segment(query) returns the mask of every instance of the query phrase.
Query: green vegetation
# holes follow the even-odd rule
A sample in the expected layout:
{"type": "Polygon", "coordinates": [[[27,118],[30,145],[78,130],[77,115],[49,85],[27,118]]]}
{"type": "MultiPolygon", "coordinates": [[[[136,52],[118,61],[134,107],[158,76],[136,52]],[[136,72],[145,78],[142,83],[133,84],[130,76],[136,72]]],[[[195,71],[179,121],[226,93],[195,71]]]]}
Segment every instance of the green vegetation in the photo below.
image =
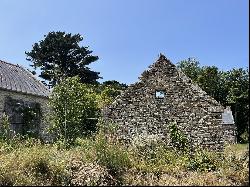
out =
{"type": "Polygon", "coordinates": [[[170,123],[169,125],[170,133],[171,143],[174,145],[172,146],[178,150],[185,151],[189,151],[188,140],[184,134],[184,133],[180,131],[177,127],[177,124],[175,123],[170,123]]]}
{"type": "Polygon", "coordinates": [[[92,84],[97,83],[97,79],[99,79],[99,72],[91,71],[88,65],[98,60],[98,56],[91,55],[92,51],[86,47],[80,46],[80,43],[84,38],[79,34],[72,35],[71,33],[67,33],[59,31],[57,32],[50,32],[44,36],[45,38],[32,46],[32,50],[29,52],[24,52],[27,56],[27,60],[32,62],[31,66],[35,69],[40,68],[41,72],[39,76],[40,77],[47,81],[50,86],[54,86],[66,78],[75,76],[79,76],[82,83],[90,83],[92,84]]]}
{"type": "Polygon", "coordinates": [[[199,62],[194,59],[189,58],[189,59],[179,62],[177,66],[179,68],[189,77],[191,78],[193,82],[197,83],[200,87],[224,106],[231,106],[231,107],[237,128],[237,138],[238,142],[243,143],[249,142],[249,80],[249,68],[245,69],[241,68],[237,69],[233,69],[228,71],[221,71],[215,66],[200,66],[199,62]]]}
{"type": "Polygon", "coordinates": [[[36,103],[34,107],[28,106],[24,106],[23,104],[20,108],[19,106],[19,111],[18,111],[22,117],[23,123],[21,131],[21,135],[25,136],[34,137],[38,137],[38,133],[40,125],[41,112],[40,104],[38,103],[36,103]]]}
{"type": "Polygon", "coordinates": [[[111,84],[106,85],[106,83],[98,85],[94,85],[81,83],[80,77],[77,76],[73,77],[69,77],[63,80],[54,87],[51,95],[49,99],[49,103],[51,110],[51,114],[47,116],[48,130],[53,135],[55,139],[62,141],[63,144],[72,144],[76,138],[89,136],[97,131],[97,123],[100,116],[100,110],[104,107],[112,102],[116,96],[118,96],[123,88],[124,90],[124,85],[111,81],[110,80],[111,84]]]}
{"type": "Polygon", "coordinates": [[[233,145],[226,147],[225,152],[221,153],[202,151],[198,151],[191,155],[184,152],[181,152],[165,147],[164,144],[159,144],[153,148],[154,155],[150,157],[145,156],[149,154],[145,148],[145,151],[132,146],[126,147],[110,137],[105,136],[101,133],[97,133],[95,137],[89,138],[77,138],[74,145],[67,149],[61,147],[56,144],[43,144],[38,140],[33,138],[25,139],[18,138],[9,143],[2,140],[0,142],[0,185],[248,185],[249,167],[248,145],[233,145]]]}
{"type": "Polygon", "coordinates": [[[111,85],[94,86],[81,83],[78,77],[72,77],[64,80],[55,86],[50,101],[51,108],[50,121],[50,128],[56,137],[54,143],[46,144],[38,139],[20,135],[8,136],[11,132],[7,115],[2,116],[2,125],[0,141],[0,185],[96,185],[249,185],[248,170],[249,165],[248,146],[238,145],[232,145],[226,148],[224,153],[209,152],[205,150],[194,150],[190,151],[188,141],[184,134],[178,129],[175,123],[169,124],[170,136],[173,146],[169,147],[156,136],[152,136],[140,137],[129,145],[118,140],[115,134],[116,124],[105,124],[100,118],[98,123],[92,120],[99,117],[99,109],[112,102],[115,95],[113,92],[123,90],[111,85]]]}
{"type": "Polygon", "coordinates": [[[6,113],[3,113],[1,121],[2,122],[0,128],[0,138],[6,141],[10,141],[9,140],[11,137],[11,130],[10,126],[9,117],[10,116],[6,115],[6,113]]]}
{"type": "MultiPolygon", "coordinates": [[[[51,113],[47,115],[48,129],[54,139],[53,143],[45,144],[42,140],[28,136],[24,136],[25,132],[21,134],[14,134],[11,130],[8,116],[4,114],[1,119],[0,140],[0,186],[11,185],[70,185],[180,185],[249,185],[249,144],[243,144],[231,145],[225,148],[224,152],[210,152],[206,150],[190,148],[188,140],[183,132],[178,129],[175,123],[168,124],[172,146],[168,146],[156,135],[144,135],[135,137],[131,144],[126,144],[118,139],[115,132],[116,124],[105,124],[100,118],[100,109],[111,103],[128,86],[114,80],[105,82],[101,84],[96,81],[99,77],[99,73],[92,71],[86,66],[97,60],[98,56],[92,56],[87,47],[80,47],[79,42],[83,40],[79,34],[73,35],[62,32],[50,32],[39,44],[35,43],[31,52],[26,52],[28,60],[32,61],[34,68],[42,68],[40,76],[49,82],[53,89],[49,102],[51,113]]],[[[226,72],[219,71],[215,66],[209,67],[199,67],[199,62],[189,59],[179,63],[179,67],[195,82],[199,84],[205,91],[223,104],[232,106],[238,129],[238,138],[243,142],[248,141],[248,128],[247,123],[249,107],[248,102],[248,70],[238,69],[226,72]]],[[[26,126],[25,131],[38,124],[34,120],[39,112],[28,110],[23,111],[26,126]]]]}
{"type": "Polygon", "coordinates": [[[64,80],[60,83],[54,87],[53,91],[50,97],[49,103],[51,107],[52,113],[49,118],[49,124],[50,122],[49,130],[55,135],[57,139],[63,140],[67,143],[73,143],[77,137],[81,137],[86,136],[96,131],[96,125],[97,119],[99,112],[98,104],[96,101],[96,95],[92,88],[88,85],[81,83],[79,77],[72,77],[64,80]]]}

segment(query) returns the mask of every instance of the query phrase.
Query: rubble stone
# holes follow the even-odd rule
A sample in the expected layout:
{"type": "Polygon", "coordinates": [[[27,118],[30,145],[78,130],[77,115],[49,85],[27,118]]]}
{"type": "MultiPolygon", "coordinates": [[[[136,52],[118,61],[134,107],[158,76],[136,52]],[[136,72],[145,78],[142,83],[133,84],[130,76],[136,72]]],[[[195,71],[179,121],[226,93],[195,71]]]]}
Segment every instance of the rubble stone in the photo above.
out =
{"type": "Polygon", "coordinates": [[[131,85],[110,105],[103,109],[103,117],[105,121],[116,123],[118,126],[117,134],[119,137],[127,142],[133,141],[134,137],[146,130],[148,135],[160,135],[167,142],[169,142],[166,137],[168,137],[168,124],[171,122],[176,122],[179,129],[189,138],[191,145],[196,146],[204,147],[214,150],[222,150],[225,142],[235,143],[235,126],[224,126],[222,123],[222,114],[224,110],[224,107],[211,97],[189,78],[183,73],[163,55],[160,55],[159,59],[141,74],[140,81],[131,85]],[[164,98],[156,98],[156,91],[160,91],[164,92],[164,98]],[[229,129],[225,134],[224,129],[229,129]]]}

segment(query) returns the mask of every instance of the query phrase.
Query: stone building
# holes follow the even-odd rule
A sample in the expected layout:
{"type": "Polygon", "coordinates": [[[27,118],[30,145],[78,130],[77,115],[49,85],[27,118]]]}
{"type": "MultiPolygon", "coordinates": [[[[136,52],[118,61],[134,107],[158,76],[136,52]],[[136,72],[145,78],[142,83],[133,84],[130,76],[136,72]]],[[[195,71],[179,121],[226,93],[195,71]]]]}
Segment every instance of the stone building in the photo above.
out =
{"type": "Polygon", "coordinates": [[[47,105],[48,97],[50,92],[48,88],[42,83],[35,78],[32,73],[26,70],[18,65],[11,64],[0,60],[0,130],[1,126],[3,113],[7,114],[11,125],[11,129],[13,133],[26,133],[23,131],[29,131],[37,134],[38,135],[42,135],[42,130],[44,127],[42,120],[42,118],[48,109],[47,105]]]}
{"type": "Polygon", "coordinates": [[[131,143],[134,139],[143,134],[148,136],[159,137],[169,143],[169,130],[168,126],[170,122],[175,122],[178,129],[184,133],[193,147],[201,147],[216,150],[222,150],[225,143],[235,143],[235,126],[232,120],[232,113],[227,110],[225,115],[224,107],[211,97],[183,73],[162,54],[155,63],[150,66],[148,70],[144,71],[138,82],[129,86],[112,104],[103,110],[103,116],[105,121],[117,124],[117,134],[119,138],[131,143]]]}

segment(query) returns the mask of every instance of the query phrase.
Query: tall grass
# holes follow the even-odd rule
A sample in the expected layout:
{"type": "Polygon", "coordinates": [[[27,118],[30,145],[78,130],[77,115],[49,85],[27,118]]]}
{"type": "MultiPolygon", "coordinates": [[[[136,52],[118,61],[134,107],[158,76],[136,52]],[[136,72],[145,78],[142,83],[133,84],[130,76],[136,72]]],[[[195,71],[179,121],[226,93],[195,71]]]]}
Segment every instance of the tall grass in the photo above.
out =
{"type": "Polygon", "coordinates": [[[128,147],[110,139],[99,132],[95,138],[76,139],[75,145],[70,148],[64,148],[58,144],[46,144],[34,139],[16,139],[11,142],[0,141],[0,185],[249,185],[249,163],[248,146],[236,145],[227,146],[224,153],[218,153],[201,150],[191,154],[171,149],[160,143],[152,142],[146,145],[135,145],[128,147]]]}

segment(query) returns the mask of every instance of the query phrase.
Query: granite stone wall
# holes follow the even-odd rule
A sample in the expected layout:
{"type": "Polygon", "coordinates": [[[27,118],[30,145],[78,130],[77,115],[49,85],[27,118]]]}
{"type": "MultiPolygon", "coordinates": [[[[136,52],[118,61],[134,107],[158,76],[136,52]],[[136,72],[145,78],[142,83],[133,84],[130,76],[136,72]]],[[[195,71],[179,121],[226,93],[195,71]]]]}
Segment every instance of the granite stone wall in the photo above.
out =
{"type": "MultiPolygon", "coordinates": [[[[5,90],[0,89],[0,127],[1,125],[1,120],[3,113],[3,112],[11,114],[11,110],[10,101],[17,101],[26,105],[32,106],[36,104],[38,104],[40,110],[41,118],[39,121],[39,130],[39,134],[44,138],[47,136],[45,132],[44,132],[46,124],[45,120],[44,120],[49,111],[49,108],[47,104],[48,102],[48,98],[44,97],[27,94],[19,93],[21,92],[16,92],[5,90]]],[[[12,121],[17,121],[20,119],[12,119],[12,121]]]]}
{"type": "Polygon", "coordinates": [[[121,139],[127,142],[131,142],[140,135],[144,134],[144,135],[161,137],[166,143],[170,143],[169,136],[169,130],[168,126],[170,122],[176,122],[179,129],[183,132],[190,142],[192,147],[201,147],[216,150],[223,150],[225,140],[228,136],[224,134],[221,122],[222,118],[223,106],[222,106],[199,87],[180,71],[164,56],[160,54],[160,58],[145,71],[142,74],[139,82],[131,85],[109,106],[103,109],[103,116],[105,121],[117,124],[117,136],[121,139]]]}

